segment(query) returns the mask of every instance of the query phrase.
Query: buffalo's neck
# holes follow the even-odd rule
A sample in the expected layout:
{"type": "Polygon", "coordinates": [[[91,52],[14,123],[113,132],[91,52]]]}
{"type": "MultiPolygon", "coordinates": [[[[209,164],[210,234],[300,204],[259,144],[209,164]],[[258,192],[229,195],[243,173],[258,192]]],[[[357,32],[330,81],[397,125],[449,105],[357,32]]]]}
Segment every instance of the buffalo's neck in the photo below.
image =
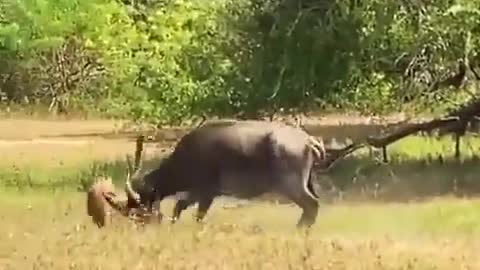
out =
{"type": "Polygon", "coordinates": [[[173,163],[170,158],[166,158],[160,165],[159,167],[153,170],[147,174],[144,178],[147,185],[151,187],[155,190],[155,196],[158,200],[162,200],[165,197],[175,194],[179,189],[177,172],[173,166],[173,163]]]}

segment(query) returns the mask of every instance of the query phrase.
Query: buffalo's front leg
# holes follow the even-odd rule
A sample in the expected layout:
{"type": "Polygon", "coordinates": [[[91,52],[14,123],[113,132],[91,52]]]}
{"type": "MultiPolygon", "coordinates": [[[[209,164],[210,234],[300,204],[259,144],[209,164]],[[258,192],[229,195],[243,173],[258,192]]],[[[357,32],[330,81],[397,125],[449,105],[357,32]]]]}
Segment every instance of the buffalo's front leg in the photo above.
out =
{"type": "Polygon", "coordinates": [[[181,194],[179,197],[181,198],[178,198],[174,208],[172,219],[172,223],[175,223],[180,217],[181,213],[191,205],[195,203],[197,201],[191,195],[191,194],[186,193],[188,194],[181,194]]]}
{"type": "Polygon", "coordinates": [[[206,196],[198,200],[198,205],[196,219],[197,222],[202,222],[204,218],[211,206],[213,202],[214,198],[213,196],[206,196]]]}

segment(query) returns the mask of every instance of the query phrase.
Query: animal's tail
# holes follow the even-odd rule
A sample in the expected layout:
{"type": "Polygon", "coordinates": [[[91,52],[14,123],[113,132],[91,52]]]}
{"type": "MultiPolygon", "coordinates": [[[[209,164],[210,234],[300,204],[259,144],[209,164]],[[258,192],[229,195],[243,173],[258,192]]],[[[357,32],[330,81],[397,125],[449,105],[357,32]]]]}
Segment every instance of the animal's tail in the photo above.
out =
{"type": "MultiPolygon", "coordinates": [[[[304,154],[308,156],[313,152],[314,163],[322,162],[326,158],[326,154],[324,144],[322,138],[318,139],[312,136],[308,138],[307,148],[305,150],[304,154]]],[[[305,167],[305,169],[303,172],[303,188],[306,193],[310,197],[314,200],[318,200],[320,197],[318,193],[314,187],[314,178],[312,174],[315,173],[309,167],[305,167]]]]}
{"type": "Polygon", "coordinates": [[[317,161],[320,161],[325,159],[326,157],[326,153],[325,146],[323,140],[324,139],[313,137],[315,136],[309,136],[308,141],[308,145],[312,151],[317,161]]]}

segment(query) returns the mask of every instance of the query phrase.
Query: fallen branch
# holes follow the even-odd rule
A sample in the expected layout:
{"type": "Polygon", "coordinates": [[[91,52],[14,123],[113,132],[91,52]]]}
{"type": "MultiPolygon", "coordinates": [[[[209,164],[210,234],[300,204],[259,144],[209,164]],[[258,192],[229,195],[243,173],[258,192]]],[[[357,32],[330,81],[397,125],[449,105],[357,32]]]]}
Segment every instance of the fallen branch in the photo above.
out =
{"type": "Polygon", "coordinates": [[[422,131],[426,132],[430,132],[435,129],[446,126],[450,124],[455,123],[459,121],[459,117],[451,117],[444,119],[435,119],[427,122],[421,123],[411,124],[405,127],[400,129],[397,131],[386,136],[380,137],[369,137],[365,140],[367,144],[376,148],[381,148],[389,145],[403,138],[418,132],[422,131]]]}
{"type": "Polygon", "coordinates": [[[326,172],[330,170],[336,162],[342,159],[346,156],[366,146],[364,143],[352,143],[340,149],[338,149],[325,147],[325,159],[324,159],[316,164],[315,168],[322,172],[326,172]]]}

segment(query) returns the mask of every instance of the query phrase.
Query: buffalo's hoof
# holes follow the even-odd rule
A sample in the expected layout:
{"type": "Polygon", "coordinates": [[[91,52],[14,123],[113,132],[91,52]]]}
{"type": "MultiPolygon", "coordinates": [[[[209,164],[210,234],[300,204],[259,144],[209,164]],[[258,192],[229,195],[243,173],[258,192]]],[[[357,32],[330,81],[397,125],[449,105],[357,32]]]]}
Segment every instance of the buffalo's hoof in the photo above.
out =
{"type": "Polygon", "coordinates": [[[197,217],[196,216],[195,221],[197,224],[201,224],[202,225],[207,223],[205,221],[204,218],[201,218],[197,217]]]}

